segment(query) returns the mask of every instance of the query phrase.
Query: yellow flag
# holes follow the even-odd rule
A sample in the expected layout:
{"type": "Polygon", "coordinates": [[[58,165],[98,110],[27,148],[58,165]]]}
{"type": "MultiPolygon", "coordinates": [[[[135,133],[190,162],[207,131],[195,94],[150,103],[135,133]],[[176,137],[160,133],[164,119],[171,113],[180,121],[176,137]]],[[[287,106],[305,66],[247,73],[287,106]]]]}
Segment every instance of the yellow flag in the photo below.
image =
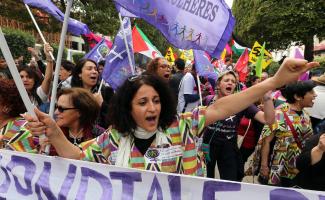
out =
{"type": "Polygon", "coordinates": [[[165,56],[166,60],[171,63],[175,61],[175,59],[173,51],[171,47],[169,47],[165,56]]]}
{"type": "Polygon", "coordinates": [[[186,62],[188,60],[193,61],[194,59],[194,57],[192,49],[188,50],[181,50],[181,53],[180,58],[184,60],[186,62]]]}
{"type": "Polygon", "coordinates": [[[220,60],[224,60],[226,56],[227,53],[226,48],[225,48],[221,54],[220,56],[220,60]]]}
{"type": "MultiPolygon", "coordinates": [[[[249,57],[249,61],[252,63],[256,63],[258,57],[260,56],[262,47],[256,40],[254,44],[254,45],[250,53],[249,57]]],[[[264,53],[264,58],[262,62],[262,69],[266,69],[268,65],[272,62],[272,56],[265,48],[264,53]]]]}

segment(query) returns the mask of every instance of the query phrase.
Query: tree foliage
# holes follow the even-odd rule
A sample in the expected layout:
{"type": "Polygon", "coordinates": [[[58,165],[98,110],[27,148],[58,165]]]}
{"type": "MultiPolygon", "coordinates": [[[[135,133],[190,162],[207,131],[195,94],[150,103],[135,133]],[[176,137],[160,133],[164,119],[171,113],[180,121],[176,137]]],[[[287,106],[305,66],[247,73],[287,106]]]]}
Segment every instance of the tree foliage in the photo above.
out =
{"type": "MultiPolygon", "coordinates": [[[[2,29],[4,34],[13,58],[17,58],[21,56],[23,56],[25,62],[29,61],[31,57],[30,53],[27,50],[28,47],[33,47],[35,43],[35,40],[33,36],[28,33],[13,29],[8,28],[4,28],[2,29]]],[[[1,50],[0,52],[0,56],[2,56],[1,50]]]]}
{"type": "Polygon", "coordinates": [[[306,46],[305,51],[305,58],[309,60],[313,60],[313,38],[316,34],[319,37],[325,37],[325,1],[313,0],[306,1],[302,0],[289,1],[281,0],[269,0],[265,1],[259,0],[253,0],[249,1],[245,0],[235,0],[232,9],[233,9],[233,13],[236,18],[235,35],[252,46],[257,39],[260,43],[266,42],[266,48],[275,50],[288,48],[294,42],[299,45],[303,44],[306,46]]]}
{"type": "MultiPolygon", "coordinates": [[[[114,37],[116,34],[120,26],[119,18],[113,0],[74,0],[73,4],[73,8],[71,10],[70,17],[79,20],[84,23],[87,24],[91,31],[95,33],[99,33],[110,36],[114,37]]],[[[35,29],[35,28],[22,1],[12,0],[0,0],[0,15],[25,23],[27,29],[35,29]]],[[[140,19],[132,19],[132,24],[138,23],[137,24],[148,37],[151,42],[164,54],[168,47],[171,46],[159,31],[152,26],[146,22],[140,19]]],[[[38,23],[42,31],[53,32],[60,32],[61,30],[62,23],[58,23],[56,19],[51,16],[48,24],[38,23]]],[[[57,5],[59,9],[63,12],[65,12],[67,0],[52,0],[53,3],[57,5]]],[[[37,9],[32,9],[35,14],[37,9]]],[[[36,21],[41,22],[37,19],[36,17],[36,21]]]]}

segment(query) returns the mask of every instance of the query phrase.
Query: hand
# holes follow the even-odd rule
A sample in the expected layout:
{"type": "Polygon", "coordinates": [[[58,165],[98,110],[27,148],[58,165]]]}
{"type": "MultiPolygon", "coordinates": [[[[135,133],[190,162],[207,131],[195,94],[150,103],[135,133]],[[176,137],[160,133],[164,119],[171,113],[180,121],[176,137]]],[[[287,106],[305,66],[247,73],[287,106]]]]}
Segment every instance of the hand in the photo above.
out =
{"type": "Polygon", "coordinates": [[[46,56],[46,60],[52,60],[51,55],[50,57],[50,52],[53,52],[53,48],[47,43],[45,44],[44,45],[44,52],[46,56]]]}
{"type": "Polygon", "coordinates": [[[58,134],[61,130],[60,129],[57,125],[55,121],[48,115],[47,114],[40,111],[36,108],[34,109],[36,116],[37,117],[34,117],[28,114],[24,114],[20,115],[28,122],[25,126],[28,130],[30,130],[33,135],[38,136],[39,136],[45,133],[48,138],[49,136],[49,139],[54,136],[58,134]]]}
{"type": "Polygon", "coordinates": [[[325,133],[323,133],[320,137],[319,141],[318,146],[317,146],[319,150],[321,150],[324,154],[325,150],[325,133]]]}
{"type": "Polygon", "coordinates": [[[31,47],[28,47],[27,49],[31,54],[31,56],[35,58],[36,61],[40,60],[39,57],[39,56],[35,49],[31,47]]]}
{"type": "Polygon", "coordinates": [[[279,88],[287,84],[292,82],[297,81],[300,76],[300,75],[309,70],[312,68],[319,66],[319,62],[312,62],[308,63],[306,60],[302,59],[286,58],[274,76],[270,78],[273,82],[275,88],[279,88]]]}
{"type": "Polygon", "coordinates": [[[100,106],[101,106],[103,102],[103,98],[100,92],[99,93],[95,93],[93,94],[96,100],[99,105],[100,106]]]}

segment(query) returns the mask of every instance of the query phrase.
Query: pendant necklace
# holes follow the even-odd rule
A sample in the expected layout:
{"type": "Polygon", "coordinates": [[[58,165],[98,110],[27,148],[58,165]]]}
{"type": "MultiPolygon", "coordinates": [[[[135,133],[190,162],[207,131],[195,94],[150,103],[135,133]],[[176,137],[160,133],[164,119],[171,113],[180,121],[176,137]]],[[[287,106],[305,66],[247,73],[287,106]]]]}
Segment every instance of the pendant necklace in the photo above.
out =
{"type": "Polygon", "coordinates": [[[83,137],[80,137],[79,139],[80,134],[81,136],[82,134],[83,129],[81,129],[77,134],[76,136],[73,135],[69,129],[69,137],[73,139],[73,144],[76,146],[78,146],[78,142],[77,141],[83,137]]]}

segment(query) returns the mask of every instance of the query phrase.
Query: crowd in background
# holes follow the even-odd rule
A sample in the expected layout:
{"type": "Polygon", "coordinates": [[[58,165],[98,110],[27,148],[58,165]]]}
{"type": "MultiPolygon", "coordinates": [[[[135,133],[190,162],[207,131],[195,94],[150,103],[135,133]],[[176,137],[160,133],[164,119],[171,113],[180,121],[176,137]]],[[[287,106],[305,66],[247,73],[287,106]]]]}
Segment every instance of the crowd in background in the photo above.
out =
{"type": "Polygon", "coordinates": [[[55,110],[55,121],[51,120],[48,115],[54,64],[49,53],[54,50],[47,43],[44,47],[44,59],[32,48],[28,49],[33,59],[27,64],[23,64],[21,58],[15,61],[24,85],[32,102],[35,106],[38,119],[25,115],[19,115],[26,111],[4,59],[0,57],[0,118],[1,148],[34,153],[44,153],[46,144],[51,144],[50,155],[58,155],[64,157],[148,170],[177,173],[236,181],[241,181],[245,175],[258,175],[259,183],[287,187],[297,187],[325,191],[325,73],[308,81],[293,81],[302,71],[294,71],[289,67],[296,66],[306,69],[317,64],[313,63],[307,64],[300,60],[289,59],[284,61],[278,73],[271,77],[265,72],[259,78],[253,73],[248,76],[245,83],[239,82],[238,75],[230,61],[225,64],[224,71],[219,72],[217,80],[197,76],[194,63],[187,63],[179,58],[172,64],[163,58],[156,58],[150,61],[143,73],[129,77],[116,92],[106,83],[99,91],[104,61],[97,63],[88,59],[81,60],[75,64],[69,61],[63,60],[60,69],[57,100],[55,110]],[[47,140],[40,139],[40,134],[46,134],[47,140]],[[245,162],[249,167],[245,172],[245,162]],[[158,150],[160,155],[155,155],[158,150]]]}

